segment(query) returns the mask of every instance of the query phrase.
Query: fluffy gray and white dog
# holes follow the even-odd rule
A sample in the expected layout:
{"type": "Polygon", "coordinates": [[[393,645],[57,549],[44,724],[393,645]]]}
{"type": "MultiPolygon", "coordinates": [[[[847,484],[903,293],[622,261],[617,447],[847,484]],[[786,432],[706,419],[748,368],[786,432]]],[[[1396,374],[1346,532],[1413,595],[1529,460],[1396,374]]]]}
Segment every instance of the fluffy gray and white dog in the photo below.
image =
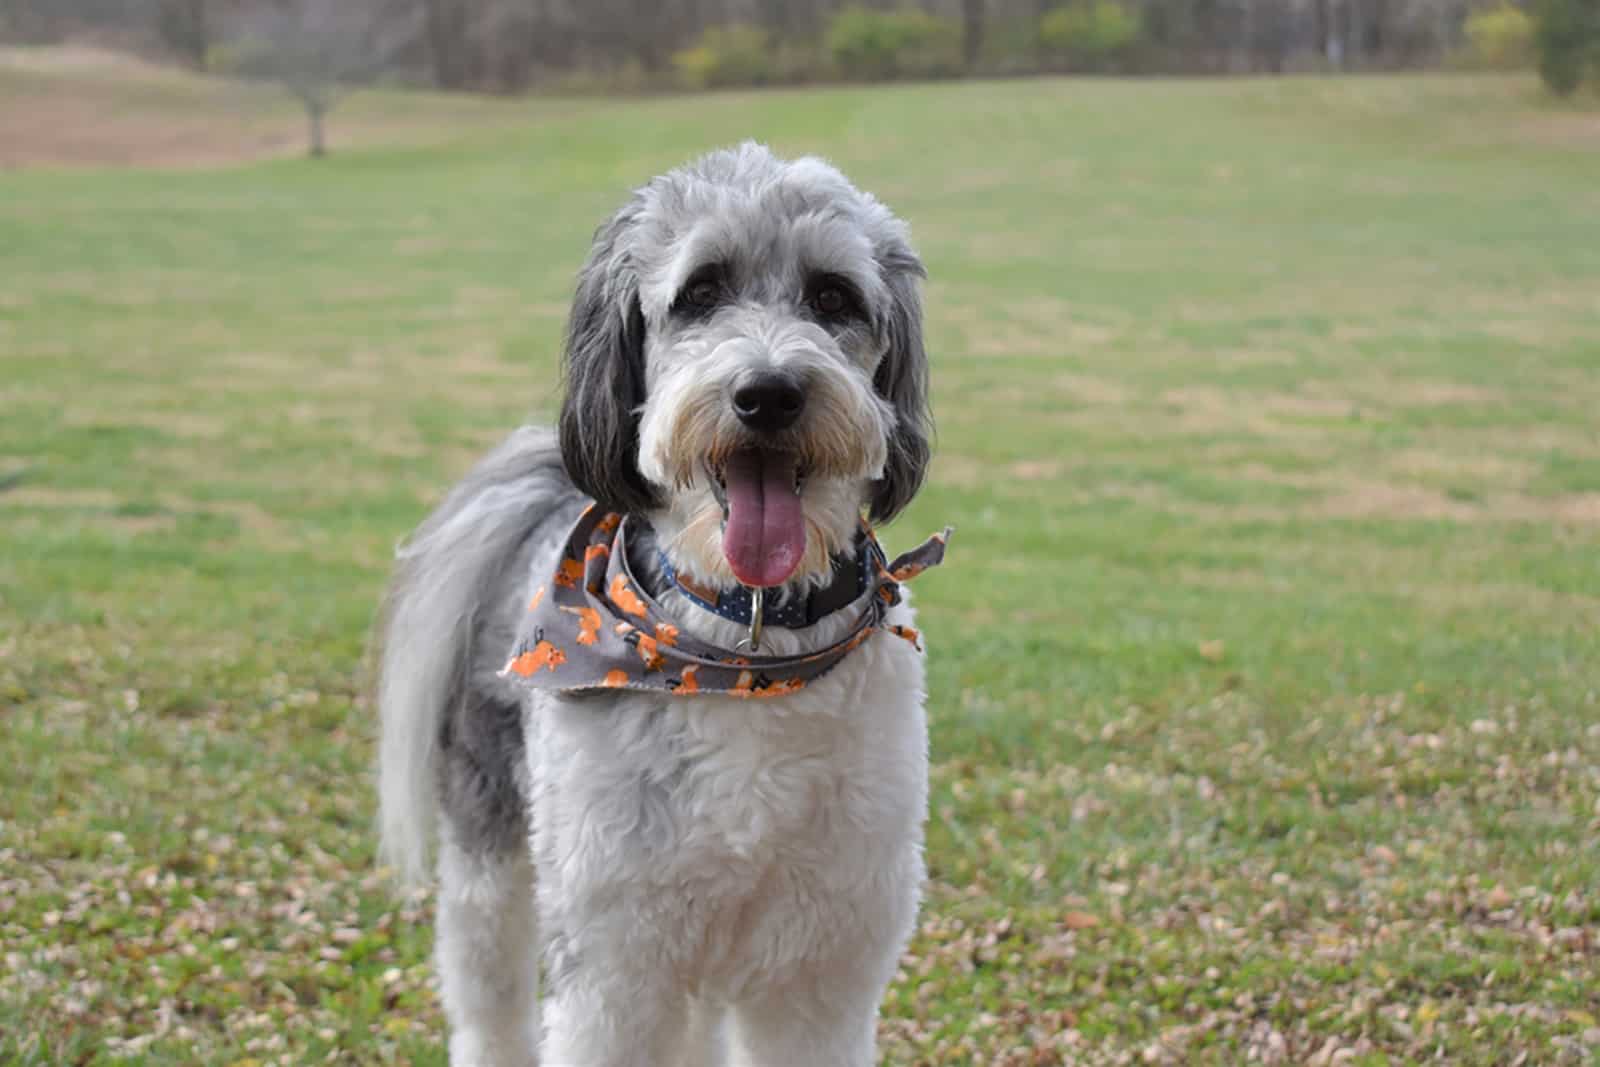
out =
{"type": "MultiPolygon", "coordinates": [[[[859,1067],[873,1062],[876,1009],[913,926],[920,893],[927,768],[923,661],[918,647],[885,631],[910,629],[910,606],[901,601],[839,665],[791,695],[754,702],[719,693],[529,690],[503,668],[537,584],[557,567],[570,529],[592,501],[637,525],[627,556],[645,590],[683,633],[734,650],[749,630],[685,591],[762,589],[778,603],[823,591],[859,541],[862,514],[884,523],[910,501],[924,478],[930,434],[919,290],[923,269],[892,212],[820,159],[783,160],[749,143],[651,180],[598,232],[571,309],[559,432],[523,427],[475,468],[401,548],[382,626],[380,787],[384,854],[406,876],[420,877],[438,837],[437,963],[456,1066],[667,1067],[674,1064],[859,1067]]],[[[805,625],[768,627],[762,652],[799,656],[840,643],[866,610],[858,599],[805,625]]]]}

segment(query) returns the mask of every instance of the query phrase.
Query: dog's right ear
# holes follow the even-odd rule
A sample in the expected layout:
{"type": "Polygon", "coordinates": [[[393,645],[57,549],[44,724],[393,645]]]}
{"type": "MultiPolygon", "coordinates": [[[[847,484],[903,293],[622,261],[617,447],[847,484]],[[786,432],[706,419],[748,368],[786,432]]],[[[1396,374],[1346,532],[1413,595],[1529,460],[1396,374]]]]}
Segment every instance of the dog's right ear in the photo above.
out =
{"type": "Polygon", "coordinates": [[[872,485],[868,516],[875,523],[888,523],[913,499],[925,479],[931,455],[932,418],[929,406],[929,368],[923,342],[921,301],[917,284],[927,275],[921,262],[903,238],[896,238],[879,256],[890,299],[880,327],[887,349],[874,374],[874,387],[894,407],[897,422],[888,442],[888,454],[882,476],[872,485]]]}
{"type": "Polygon", "coordinates": [[[639,300],[637,275],[627,248],[627,235],[638,213],[631,203],[597,231],[591,253],[580,275],[568,326],[563,364],[565,387],[559,419],[559,440],[564,465],[575,486],[595,500],[603,510],[630,513],[652,510],[658,503],[656,492],[640,473],[637,462],[640,411],[645,400],[644,340],[645,324],[639,300]]]}

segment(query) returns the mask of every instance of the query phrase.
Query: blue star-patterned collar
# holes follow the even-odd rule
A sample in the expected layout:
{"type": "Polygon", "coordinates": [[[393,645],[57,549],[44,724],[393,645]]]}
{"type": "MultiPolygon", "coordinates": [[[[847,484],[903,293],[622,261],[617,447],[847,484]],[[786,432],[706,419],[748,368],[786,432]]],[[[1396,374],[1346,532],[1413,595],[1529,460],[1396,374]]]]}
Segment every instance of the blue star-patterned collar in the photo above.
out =
{"type": "MultiPolygon", "coordinates": [[[[856,601],[869,587],[872,577],[886,562],[874,538],[858,535],[853,551],[833,556],[832,579],[827,586],[802,595],[792,594],[780,599],[769,599],[763,608],[764,625],[795,629],[808,627],[856,601]]],[[[727,620],[747,627],[752,623],[753,591],[743,586],[720,590],[705,588],[682,577],[672,566],[664,552],[659,552],[659,563],[665,580],[695,604],[727,620]]]]}

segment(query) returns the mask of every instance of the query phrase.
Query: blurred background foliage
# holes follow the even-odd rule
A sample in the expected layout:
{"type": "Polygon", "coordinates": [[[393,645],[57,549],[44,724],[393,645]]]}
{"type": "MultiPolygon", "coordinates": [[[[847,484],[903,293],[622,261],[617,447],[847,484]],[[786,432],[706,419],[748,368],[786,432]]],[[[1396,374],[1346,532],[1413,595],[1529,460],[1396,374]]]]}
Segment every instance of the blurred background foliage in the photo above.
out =
{"type": "Polygon", "coordinates": [[[6,0],[0,7],[0,42],[41,44],[81,38],[222,73],[263,73],[263,50],[290,54],[277,71],[313,60],[340,82],[373,81],[506,94],[530,90],[650,90],[1064,72],[1132,74],[1277,73],[1318,70],[1394,70],[1439,67],[1540,68],[1550,89],[1566,95],[1595,80],[1600,66],[1600,4],[1592,0],[920,0],[184,0],[6,0]],[[296,43],[296,33],[318,39],[320,51],[296,43]]]}

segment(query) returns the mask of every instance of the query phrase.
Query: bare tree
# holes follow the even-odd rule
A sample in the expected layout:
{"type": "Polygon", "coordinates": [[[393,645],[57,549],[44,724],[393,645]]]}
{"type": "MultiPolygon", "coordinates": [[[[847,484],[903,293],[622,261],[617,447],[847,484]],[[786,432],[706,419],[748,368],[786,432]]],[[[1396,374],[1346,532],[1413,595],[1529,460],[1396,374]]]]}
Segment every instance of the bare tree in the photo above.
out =
{"type": "Polygon", "coordinates": [[[212,27],[207,0],[159,0],[156,11],[159,35],[164,43],[175,53],[195,69],[204,71],[208,65],[212,27]]]}
{"type": "Polygon", "coordinates": [[[467,83],[465,59],[465,10],[459,0],[422,0],[426,18],[426,26],[434,83],[439,89],[462,89],[467,83]]]}
{"type": "Polygon", "coordinates": [[[964,67],[969,73],[976,68],[983,45],[985,6],[984,0],[961,0],[962,24],[962,44],[964,67]]]}
{"type": "Polygon", "coordinates": [[[379,75],[396,55],[415,40],[420,28],[419,9],[409,0],[286,0],[241,14],[235,30],[239,46],[238,73],[277,81],[303,104],[307,120],[309,156],[320,157],[326,153],[325,117],[349,90],[379,75]]]}

